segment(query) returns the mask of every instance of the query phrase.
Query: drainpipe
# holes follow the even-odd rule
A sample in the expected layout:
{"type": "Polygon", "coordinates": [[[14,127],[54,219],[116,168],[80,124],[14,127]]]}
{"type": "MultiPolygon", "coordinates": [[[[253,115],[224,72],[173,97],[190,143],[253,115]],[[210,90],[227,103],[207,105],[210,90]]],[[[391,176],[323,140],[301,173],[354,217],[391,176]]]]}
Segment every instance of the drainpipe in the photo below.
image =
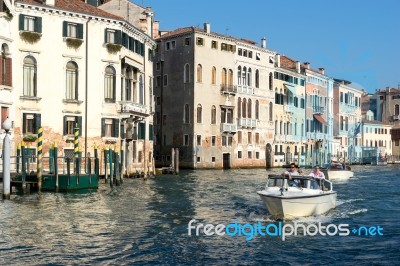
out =
{"type": "MultiPolygon", "coordinates": [[[[85,124],[84,128],[85,132],[84,143],[85,141],[84,148],[84,155],[86,158],[87,154],[87,128],[88,122],[87,124],[88,104],[88,60],[88,49],[89,47],[88,42],[89,38],[88,37],[89,33],[88,29],[88,25],[91,19],[90,17],[89,17],[86,23],[86,28],[85,43],[86,41],[85,50],[85,124]]],[[[86,167],[86,161],[88,160],[85,160],[85,169],[86,167]]]]}

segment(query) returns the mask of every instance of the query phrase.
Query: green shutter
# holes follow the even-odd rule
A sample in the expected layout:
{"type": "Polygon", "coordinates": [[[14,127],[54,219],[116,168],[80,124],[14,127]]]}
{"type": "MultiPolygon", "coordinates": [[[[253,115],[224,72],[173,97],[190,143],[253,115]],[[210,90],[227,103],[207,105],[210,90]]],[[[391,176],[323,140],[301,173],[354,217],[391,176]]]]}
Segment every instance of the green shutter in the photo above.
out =
{"type": "Polygon", "coordinates": [[[105,118],[102,118],[101,121],[101,137],[104,137],[105,135],[105,118]]]}
{"type": "Polygon", "coordinates": [[[114,137],[118,138],[119,136],[119,119],[113,119],[114,134],[113,138],[114,137]]]}
{"type": "Polygon", "coordinates": [[[79,24],[77,25],[78,33],[78,38],[83,39],[83,24],[79,24]]]}
{"type": "Polygon", "coordinates": [[[35,31],[39,33],[42,33],[42,18],[40,17],[36,17],[36,24],[35,31]]]}
{"type": "Polygon", "coordinates": [[[146,124],[144,123],[139,123],[139,125],[138,130],[139,130],[138,134],[138,138],[141,139],[145,139],[146,128],[146,124]]]}
{"type": "Polygon", "coordinates": [[[149,124],[149,140],[153,140],[153,125],[151,124],[149,124]]]}
{"type": "Polygon", "coordinates": [[[66,125],[67,117],[68,116],[64,116],[63,119],[63,135],[67,135],[67,131],[66,133],[67,129],[66,125]]]}
{"type": "Polygon", "coordinates": [[[68,29],[67,31],[68,26],[68,22],[67,21],[63,21],[63,37],[68,37],[68,29]]]}
{"type": "Polygon", "coordinates": [[[22,30],[20,31],[24,30],[24,25],[25,15],[21,14],[19,16],[19,30],[22,30]]]}
{"type": "Polygon", "coordinates": [[[121,134],[121,139],[125,139],[125,133],[124,124],[122,123],[120,123],[120,134],[121,132],[120,136],[121,134]]]}
{"type": "Polygon", "coordinates": [[[22,125],[23,125],[22,133],[25,134],[26,132],[26,113],[23,113],[23,121],[22,125]]]}
{"type": "Polygon", "coordinates": [[[76,122],[78,126],[79,130],[79,136],[82,136],[82,118],[81,116],[77,116],[76,118],[76,122]]]}
{"type": "Polygon", "coordinates": [[[134,51],[134,41],[133,37],[129,37],[129,50],[134,51]]]}
{"type": "Polygon", "coordinates": [[[107,38],[107,34],[108,28],[106,28],[104,32],[104,43],[108,43],[107,38]]]}
{"type": "Polygon", "coordinates": [[[144,43],[140,43],[141,50],[140,53],[143,57],[145,54],[145,52],[144,43]]]}
{"type": "Polygon", "coordinates": [[[35,132],[33,133],[37,134],[38,130],[41,126],[41,114],[35,114],[35,132]]]}
{"type": "Polygon", "coordinates": [[[122,34],[121,30],[116,30],[115,33],[115,43],[117,44],[121,44],[122,42],[122,34]]]}

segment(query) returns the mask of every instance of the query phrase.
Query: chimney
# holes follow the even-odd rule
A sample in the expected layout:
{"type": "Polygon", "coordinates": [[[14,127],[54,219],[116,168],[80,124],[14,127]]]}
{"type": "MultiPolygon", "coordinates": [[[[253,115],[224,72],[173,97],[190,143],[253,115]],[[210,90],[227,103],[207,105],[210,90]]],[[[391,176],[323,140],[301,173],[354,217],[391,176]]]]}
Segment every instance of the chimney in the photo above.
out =
{"type": "Polygon", "coordinates": [[[301,66],[299,61],[296,61],[296,69],[299,74],[301,71],[301,66]]]}
{"type": "Polygon", "coordinates": [[[204,30],[206,33],[210,33],[210,24],[208,23],[204,23],[204,30]]]}
{"type": "Polygon", "coordinates": [[[304,62],[305,67],[308,69],[310,69],[310,63],[308,62],[304,62]]]}
{"type": "Polygon", "coordinates": [[[324,75],[324,68],[319,68],[319,73],[323,75],[324,75]]]}
{"type": "Polygon", "coordinates": [[[280,67],[280,54],[276,54],[275,60],[276,64],[275,63],[276,67],[280,67]]]}
{"type": "Polygon", "coordinates": [[[266,48],[266,41],[267,41],[265,37],[264,36],[261,40],[261,48],[266,48]]]}
{"type": "Polygon", "coordinates": [[[45,0],[43,1],[46,5],[51,6],[55,6],[55,0],[45,0]]]}

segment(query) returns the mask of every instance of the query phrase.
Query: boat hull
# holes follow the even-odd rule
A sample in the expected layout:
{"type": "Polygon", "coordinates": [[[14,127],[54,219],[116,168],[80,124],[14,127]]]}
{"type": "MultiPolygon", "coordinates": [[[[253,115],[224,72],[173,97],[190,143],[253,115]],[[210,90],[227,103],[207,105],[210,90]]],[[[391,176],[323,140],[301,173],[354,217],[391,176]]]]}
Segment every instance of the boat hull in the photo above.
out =
{"type": "Polygon", "coordinates": [[[328,180],[343,181],[347,180],[354,176],[354,174],[352,171],[348,170],[326,170],[324,174],[326,175],[326,177],[328,180]]]}
{"type": "Polygon", "coordinates": [[[323,214],[336,207],[336,201],[337,193],[334,191],[322,192],[321,194],[305,196],[295,197],[280,196],[274,195],[269,195],[263,191],[258,192],[266,207],[272,216],[277,219],[281,219],[286,218],[288,219],[300,217],[304,217],[323,214]]]}

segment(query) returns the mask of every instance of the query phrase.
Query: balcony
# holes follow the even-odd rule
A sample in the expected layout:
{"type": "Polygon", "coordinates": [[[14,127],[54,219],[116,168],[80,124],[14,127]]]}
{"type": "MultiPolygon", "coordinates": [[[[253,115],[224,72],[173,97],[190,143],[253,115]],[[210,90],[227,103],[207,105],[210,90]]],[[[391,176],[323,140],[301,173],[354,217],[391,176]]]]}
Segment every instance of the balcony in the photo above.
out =
{"type": "Polygon", "coordinates": [[[314,106],[312,107],[313,109],[313,114],[324,114],[324,107],[318,106],[314,106]]]}
{"type": "Polygon", "coordinates": [[[238,121],[238,126],[241,128],[256,128],[258,120],[257,119],[245,118],[239,118],[238,121]]]}
{"type": "Polygon", "coordinates": [[[237,91],[240,93],[244,94],[253,95],[255,94],[255,88],[245,85],[238,85],[237,87],[237,91]]]}
{"type": "Polygon", "coordinates": [[[141,104],[130,102],[119,102],[120,108],[118,111],[118,112],[123,113],[133,114],[141,116],[149,116],[149,114],[146,106],[141,104]]]}
{"type": "Polygon", "coordinates": [[[221,84],[221,93],[224,94],[235,95],[237,92],[237,87],[233,85],[231,85],[221,84]]]}
{"type": "Polygon", "coordinates": [[[392,117],[392,121],[400,120],[400,115],[393,115],[392,117]]]}
{"type": "Polygon", "coordinates": [[[236,133],[237,131],[237,126],[236,124],[228,123],[221,123],[221,132],[232,133],[236,133]]]}
{"type": "Polygon", "coordinates": [[[285,105],[284,107],[284,111],[288,113],[294,114],[296,111],[297,107],[296,107],[292,105],[285,105]]]}

